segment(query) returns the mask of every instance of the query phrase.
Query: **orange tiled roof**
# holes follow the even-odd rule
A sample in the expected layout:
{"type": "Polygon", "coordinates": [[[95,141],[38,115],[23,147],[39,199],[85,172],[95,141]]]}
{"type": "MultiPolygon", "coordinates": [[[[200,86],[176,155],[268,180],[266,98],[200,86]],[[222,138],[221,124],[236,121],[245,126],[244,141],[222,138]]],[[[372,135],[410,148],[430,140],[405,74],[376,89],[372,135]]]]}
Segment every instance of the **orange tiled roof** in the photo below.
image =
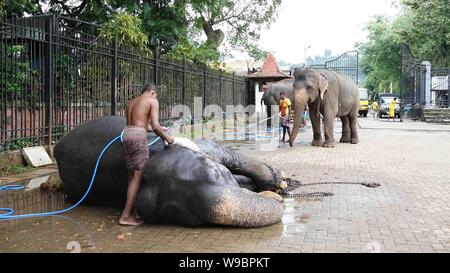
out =
{"type": "Polygon", "coordinates": [[[277,79],[283,79],[291,77],[287,75],[280,71],[275,57],[271,52],[267,57],[261,68],[261,71],[260,71],[247,75],[248,79],[249,78],[257,79],[256,78],[266,79],[268,78],[276,80],[277,79]]]}

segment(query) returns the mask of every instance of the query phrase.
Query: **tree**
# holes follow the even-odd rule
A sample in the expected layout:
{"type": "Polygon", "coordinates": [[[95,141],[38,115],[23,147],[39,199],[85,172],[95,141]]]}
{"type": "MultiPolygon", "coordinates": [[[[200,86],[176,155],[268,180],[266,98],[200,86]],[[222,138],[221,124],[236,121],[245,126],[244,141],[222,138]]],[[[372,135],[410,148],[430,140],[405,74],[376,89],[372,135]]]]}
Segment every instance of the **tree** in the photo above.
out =
{"type": "Polygon", "coordinates": [[[113,16],[112,20],[104,23],[101,27],[100,32],[100,36],[111,42],[117,38],[117,42],[124,48],[134,48],[138,50],[146,50],[149,42],[148,37],[142,30],[142,21],[137,17],[124,13],[118,13],[113,16]]]}
{"type": "Polygon", "coordinates": [[[2,3],[0,5],[3,5],[3,15],[7,16],[8,17],[22,17],[26,14],[25,13],[34,15],[37,14],[42,14],[41,6],[40,5],[39,0],[1,0],[2,3]]]}
{"type": "Polygon", "coordinates": [[[431,62],[433,66],[450,66],[450,5],[448,5],[448,0],[401,0],[402,12],[400,16],[391,20],[381,16],[376,16],[367,24],[366,29],[368,32],[368,41],[363,43],[356,43],[360,51],[362,67],[367,76],[366,87],[372,90],[387,90],[392,83],[395,91],[400,90],[401,57],[399,43],[405,43],[409,45],[413,53],[418,60],[426,60],[431,62]]]}
{"type": "Polygon", "coordinates": [[[400,83],[400,65],[401,59],[399,47],[400,40],[398,36],[394,31],[393,25],[391,23],[387,18],[380,16],[376,16],[365,28],[368,32],[368,41],[365,43],[358,43],[357,46],[360,52],[361,60],[361,65],[363,73],[367,75],[365,85],[369,90],[378,92],[388,90],[392,84],[394,90],[399,91],[400,83]]]}
{"type": "Polygon", "coordinates": [[[281,0],[186,0],[189,12],[188,17],[188,21],[192,23],[194,28],[198,30],[202,30],[206,36],[206,40],[202,45],[217,51],[226,39],[229,44],[234,47],[242,47],[250,52],[256,47],[256,43],[260,37],[259,33],[262,27],[267,26],[276,19],[276,12],[281,3],[281,0]]]}
{"type": "Polygon", "coordinates": [[[409,45],[414,53],[418,58],[430,61],[435,66],[450,66],[450,5],[448,0],[403,0],[404,13],[394,23],[395,29],[403,41],[409,45]]]}
{"type": "Polygon", "coordinates": [[[3,1],[0,1],[0,17],[2,17],[6,15],[5,5],[5,1],[1,0],[3,1]]]}
{"type": "Polygon", "coordinates": [[[6,15],[13,16],[36,15],[49,12],[63,15],[85,21],[101,24],[111,21],[116,13],[124,13],[141,18],[142,24],[142,30],[149,38],[148,46],[152,49],[157,48],[163,54],[170,54],[174,56],[185,54],[193,60],[199,60],[213,62],[218,62],[226,52],[227,48],[220,47],[225,43],[234,47],[243,47],[252,55],[251,51],[257,51],[256,46],[261,28],[268,25],[275,20],[276,11],[282,0],[145,0],[2,0],[7,1],[6,10],[6,15]],[[206,40],[202,39],[202,34],[206,35],[206,40]]]}
{"type": "Polygon", "coordinates": [[[139,17],[142,21],[142,29],[148,36],[151,42],[149,46],[153,48],[157,47],[162,54],[166,54],[172,51],[179,43],[183,43],[186,39],[187,33],[187,24],[185,16],[185,3],[181,0],[161,0],[157,1],[147,0],[142,1],[140,0],[115,0],[114,6],[116,10],[119,9],[124,9],[126,13],[139,17]]]}

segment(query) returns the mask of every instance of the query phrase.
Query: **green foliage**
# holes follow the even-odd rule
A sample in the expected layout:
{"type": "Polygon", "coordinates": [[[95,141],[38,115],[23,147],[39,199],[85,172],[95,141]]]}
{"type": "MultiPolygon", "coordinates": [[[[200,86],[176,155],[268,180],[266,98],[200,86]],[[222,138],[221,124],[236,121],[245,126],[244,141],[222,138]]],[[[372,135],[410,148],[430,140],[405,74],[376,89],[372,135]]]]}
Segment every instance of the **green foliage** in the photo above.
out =
{"type": "Polygon", "coordinates": [[[0,0],[0,12],[4,15],[8,17],[22,17],[26,14],[41,14],[42,12],[39,0],[0,0]]]}
{"type": "Polygon", "coordinates": [[[0,55],[3,56],[3,64],[4,66],[2,70],[5,73],[2,76],[4,80],[0,81],[0,89],[4,93],[6,100],[0,104],[0,109],[4,109],[5,107],[9,107],[10,102],[15,101],[15,107],[19,108],[33,108],[39,101],[39,91],[28,89],[28,83],[29,83],[39,78],[39,71],[32,69],[27,61],[27,49],[22,45],[18,45],[10,46],[4,43],[0,43],[0,55]]]}
{"type": "Polygon", "coordinates": [[[2,56],[7,56],[4,59],[6,75],[6,81],[0,83],[2,90],[5,90],[7,95],[17,94],[22,90],[22,86],[25,81],[29,79],[30,69],[28,62],[22,62],[23,54],[25,54],[25,50],[24,46],[20,45],[12,46],[8,46],[5,44],[0,45],[1,50],[0,51],[2,56]]]}
{"type": "Polygon", "coordinates": [[[33,139],[29,138],[20,138],[22,139],[18,139],[10,141],[6,144],[8,144],[7,150],[19,150],[23,148],[33,146],[34,142],[33,139]]]}
{"type": "Polygon", "coordinates": [[[450,66],[450,4],[448,0],[401,0],[404,7],[404,14],[394,22],[396,31],[403,41],[410,45],[411,49],[418,58],[429,61],[435,66],[442,66],[440,67],[450,66]]]}
{"type": "Polygon", "coordinates": [[[427,60],[431,62],[433,66],[450,66],[450,6],[447,0],[401,0],[403,11],[400,16],[391,21],[384,17],[380,16],[376,16],[367,24],[366,29],[369,33],[367,42],[357,44],[361,54],[362,60],[361,59],[362,67],[367,76],[366,82],[366,86],[369,90],[380,91],[387,90],[392,82],[394,91],[399,91],[400,87],[401,59],[399,43],[405,43],[409,45],[413,53],[418,60],[427,60]]]}
{"type": "Polygon", "coordinates": [[[248,53],[249,57],[253,58],[255,61],[259,61],[264,59],[267,57],[268,53],[268,52],[261,49],[255,46],[252,47],[248,49],[248,53]]]}
{"type": "Polygon", "coordinates": [[[2,0],[0,0],[0,17],[2,17],[6,15],[6,9],[5,7],[6,1],[2,0]]]}
{"type": "Polygon", "coordinates": [[[183,39],[180,43],[176,45],[173,49],[168,55],[173,58],[178,60],[185,59],[192,62],[201,63],[218,64],[220,55],[217,50],[211,47],[206,45],[193,42],[189,42],[187,39],[183,39]]]}
{"type": "Polygon", "coordinates": [[[260,39],[260,31],[263,27],[268,26],[276,19],[276,12],[281,3],[281,0],[218,0],[214,1],[206,0],[189,0],[190,11],[189,18],[194,28],[200,31],[202,30],[207,37],[205,44],[217,50],[224,40],[225,36],[232,47],[242,47],[249,51],[254,48],[255,43],[260,39]]]}
{"type": "Polygon", "coordinates": [[[69,92],[75,86],[76,80],[76,75],[77,71],[76,70],[77,66],[75,62],[75,58],[68,54],[63,53],[54,55],[54,66],[56,71],[59,71],[55,75],[56,80],[55,82],[57,91],[62,89],[66,91],[64,92],[69,92]]]}
{"type": "Polygon", "coordinates": [[[174,56],[185,54],[187,59],[206,61],[210,63],[217,63],[220,58],[226,54],[229,49],[221,45],[227,40],[227,46],[245,48],[251,56],[257,51],[256,46],[262,28],[269,25],[276,19],[276,12],[282,0],[164,0],[152,1],[130,0],[107,0],[99,1],[85,0],[75,1],[7,0],[6,11],[7,15],[22,16],[26,14],[37,15],[46,12],[55,13],[82,20],[103,25],[102,34],[104,38],[111,39],[117,34],[122,43],[132,47],[153,49],[157,48],[162,54],[170,54],[174,56]],[[207,37],[206,41],[202,38],[203,34],[207,37]]]}
{"type": "Polygon", "coordinates": [[[17,174],[29,171],[35,169],[35,168],[31,166],[15,165],[8,165],[10,166],[6,166],[1,169],[1,175],[6,175],[17,174]]]}
{"type": "Polygon", "coordinates": [[[117,42],[124,48],[132,48],[140,50],[146,50],[149,41],[147,36],[142,30],[142,24],[141,19],[131,15],[124,13],[118,13],[113,16],[112,20],[105,23],[101,26],[100,32],[100,36],[108,41],[113,42],[117,37],[117,42]]]}
{"type": "Polygon", "coordinates": [[[361,65],[363,73],[367,75],[365,83],[365,87],[372,91],[378,92],[390,90],[389,89],[392,82],[393,90],[399,92],[400,84],[400,64],[401,60],[399,44],[400,43],[399,38],[393,30],[393,26],[390,21],[384,17],[378,16],[373,19],[366,27],[368,34],[368,42],[357,44],[361,55],[361,65]]]}

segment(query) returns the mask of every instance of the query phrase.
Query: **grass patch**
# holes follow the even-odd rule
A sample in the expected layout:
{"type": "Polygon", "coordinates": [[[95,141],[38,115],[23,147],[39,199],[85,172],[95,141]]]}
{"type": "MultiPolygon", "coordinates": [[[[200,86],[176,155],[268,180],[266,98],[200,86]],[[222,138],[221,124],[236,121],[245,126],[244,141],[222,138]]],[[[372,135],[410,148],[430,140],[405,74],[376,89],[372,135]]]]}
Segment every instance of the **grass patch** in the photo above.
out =
{"type": "Polygon", "coordinates": [[[0,176],[2,176],[16,174],[27,172],[35,169],[37,169],[31,166],[15,165],[10,165],[0,169],[0,176]]]}

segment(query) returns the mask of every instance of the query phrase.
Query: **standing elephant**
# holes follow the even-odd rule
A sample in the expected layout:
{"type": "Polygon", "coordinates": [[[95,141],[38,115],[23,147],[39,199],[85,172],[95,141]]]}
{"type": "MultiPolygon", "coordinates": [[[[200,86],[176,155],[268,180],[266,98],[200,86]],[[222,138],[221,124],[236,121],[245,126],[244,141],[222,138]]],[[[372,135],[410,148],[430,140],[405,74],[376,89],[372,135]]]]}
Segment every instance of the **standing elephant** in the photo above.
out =
{"type": "Polygon", "coordinates": [[[263,101],[264,102],[266,106],[267,112],[267,116],[270,117],[273,115],[271,109],[272,105],[277,105],[278,107],[280,100],[280,93],[284,92],[286,95],[286,97],[293,101],[294,97],[294,91],[293,87],[294,79],[290,78],[290,79],[281,80],[281,81],[274,83],[270,83],[261,100],[261,105],[263,101]]]}
{"type": "Polygon", "coordinates": [[[341,143],[348,143],[357,144],[359,140],[357,132],[357,121],[359,102],[359,90],[354,81],[344,75],[328,70],[319,70],[307,68],[297,68],[294,73],[294,106],[295,114],[293,130],[290,140],[290,144],[292,147],[298,132],[307,103],[309,108],[311,121],[314,133],[313,146],[321,146],[329,148],[335,147],[333,134],[335,118],[339,116],[342,122],[342,136],[340,140],[341,143]],[[322,114],[324,126],[325,140],[323,143],[320,124],[320,114],[322,114]]]}

